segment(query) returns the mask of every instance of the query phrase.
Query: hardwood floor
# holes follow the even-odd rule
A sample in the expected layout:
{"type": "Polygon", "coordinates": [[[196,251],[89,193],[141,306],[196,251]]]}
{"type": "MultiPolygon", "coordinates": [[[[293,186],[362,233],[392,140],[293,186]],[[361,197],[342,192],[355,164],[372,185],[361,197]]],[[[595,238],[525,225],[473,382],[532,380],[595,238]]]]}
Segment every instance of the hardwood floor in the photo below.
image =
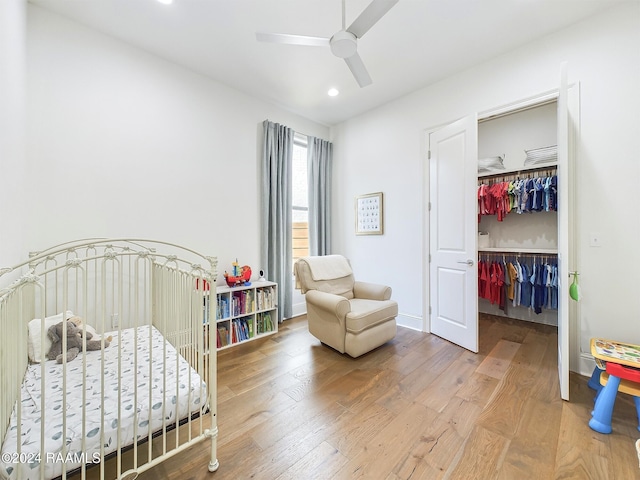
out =
{"type": "Polygon", "coordinates": [[[218,353],[218,448],[219,470],[212,474],[207,471],[209,443],[203,443],[139,476],[143,479],[177,478],[182,479],[441,479],[640,479],[635,443],[640,434],[632,398],[620,394],[615,406],[612,435],[597,434],[588,427],[594,394],[587,386],[587,378],[571,374],[571,402],[560,401],[557,376],[557,335],[554,327],[481,315],[480,352],[476,355],[437,337],[400,327],[395,340],[355,360],[325,347],[309,334],[305,317],[285,322],[277,335],[218,353]]]}

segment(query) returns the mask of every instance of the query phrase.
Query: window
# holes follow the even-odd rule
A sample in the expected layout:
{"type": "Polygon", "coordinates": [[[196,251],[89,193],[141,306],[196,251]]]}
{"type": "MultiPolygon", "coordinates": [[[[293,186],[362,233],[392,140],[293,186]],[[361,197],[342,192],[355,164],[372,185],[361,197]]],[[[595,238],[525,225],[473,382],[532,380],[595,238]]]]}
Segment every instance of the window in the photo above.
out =
{"type": "Polygon", "coordinates": [[[292,256],[294,264],[301,257],[309,255],[308,203],[307,160],[307,137],[296,133],[294,137],[292,171],[292,256]]]}

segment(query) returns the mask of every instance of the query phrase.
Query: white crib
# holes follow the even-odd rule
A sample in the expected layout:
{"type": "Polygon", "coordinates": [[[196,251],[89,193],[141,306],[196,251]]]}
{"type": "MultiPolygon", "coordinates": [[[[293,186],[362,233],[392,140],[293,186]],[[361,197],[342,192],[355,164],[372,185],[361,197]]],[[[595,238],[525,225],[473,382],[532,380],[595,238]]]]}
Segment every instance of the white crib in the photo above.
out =
{"type": "MultiPolygon", "coordinates": [[[[99,469],[100,479],[105,478],[106,460],[117,478],[133,476],[206,439],[211,441],[210,471],[217,470],[216,364],[215,331],[205,323],[216,314],[208,294],[214,299],[217,260],[171,243],[136,239],[90,239],[71,242],[31,254],[29,259],[18,265],[0,270],[0,438],[2,445],[0,456],[0,479],[50,479],[79,473],[84,480],[88,468],[99,469]],[[73,360],[60,363],[45,357],[51,342],[46,333],[49,327],[72,315],[83,318],[83,343],[89,331],[104,339],[100,350],[82,352],[73,360]],[[109,346],[105,343],[108,336],[113,337],[109,346]]],[[[67,348],[65,321],[62,350],[67,348]]]]}

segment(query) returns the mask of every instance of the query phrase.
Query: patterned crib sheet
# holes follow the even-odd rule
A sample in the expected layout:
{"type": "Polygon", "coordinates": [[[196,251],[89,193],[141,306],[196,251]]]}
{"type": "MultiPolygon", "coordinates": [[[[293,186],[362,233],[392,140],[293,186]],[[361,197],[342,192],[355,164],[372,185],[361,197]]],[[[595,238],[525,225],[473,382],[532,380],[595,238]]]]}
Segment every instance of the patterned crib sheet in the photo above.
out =
{"type": "Polygon", "coordinates": [[[18,478],[18,468],[25,479],[40,479],[40,464],[44,465],[46,479],[61,475],[64,461],[68,472],[84,463],[96,463],[100,461],[100,444],[104,444],[104,455],[117,450],[118,432],[123,446],[132,445],[134,437],[141,440],[163,427],[163,417],[169,426],[193,413],[205,411],[207,400],[206,385],[198,374],[164,337],[155,327],[144,326],[110,333],[114,340],[104,351],[104,404],[101,395],[102,354],[98,351],[86,352],[86,379],[84,383],[82,354],[67,365],[66,388],[66,433],[63,429],[63,384],[62,365],[52,361],[45,362],[45,410],[41,410],[41,367],[39,363],[28,367],[21,389],[21,454],[17,455],[17,413],[14,407],[0,457],[0,477],[4,479],[18,478]],[[86,385],[85,445],[83,449],[82,384],[86,385]],[[41,442],[41,422],[44,422],[44,452],[40,452],[41,442]],[[67,455],[62,457],[62,441],[66,435],[67,455]],[[166,381],[163,377],[163,361],[166,357],[166,381]],[[120,383],[117,376],[119,367],[121,372],[120,383]],[[101,429],[101,413],[105,414],[101,429]]]}

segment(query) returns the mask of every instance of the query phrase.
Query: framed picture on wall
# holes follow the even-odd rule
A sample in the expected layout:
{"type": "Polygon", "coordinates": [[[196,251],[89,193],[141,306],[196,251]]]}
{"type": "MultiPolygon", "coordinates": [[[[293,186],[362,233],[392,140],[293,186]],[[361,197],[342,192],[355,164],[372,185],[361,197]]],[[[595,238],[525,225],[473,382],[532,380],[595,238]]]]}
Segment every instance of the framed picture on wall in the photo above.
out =
{"type": "Polygon", "coordinates": [[[383,192],[367,194],[357,196],[355,201],[356,235],[383,235],[383,192]]]}

